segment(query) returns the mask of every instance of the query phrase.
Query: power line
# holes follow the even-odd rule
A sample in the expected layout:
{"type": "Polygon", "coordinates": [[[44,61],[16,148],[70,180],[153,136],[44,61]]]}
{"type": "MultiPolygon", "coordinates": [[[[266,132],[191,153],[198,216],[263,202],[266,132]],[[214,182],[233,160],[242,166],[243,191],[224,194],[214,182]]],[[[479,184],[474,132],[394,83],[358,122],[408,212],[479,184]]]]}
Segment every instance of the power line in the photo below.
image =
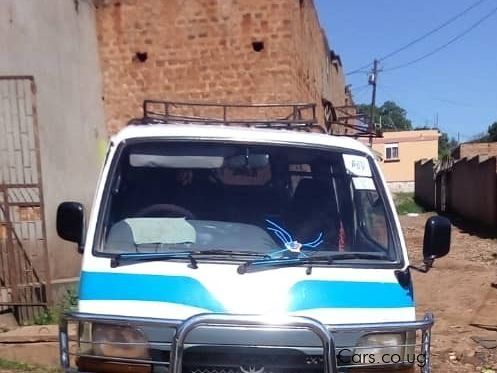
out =
{"type": "Polygon", "coordinates": [[[353,100],[355,105],[363,104],[367,99],[368,96],[369,98],[368,92],[365,90],[364,90],[359,93],[355,93],[353,96],[353,100]]]}
{"type": "MultiPolygon", "coordinates": [[[[468,102],[457,101],[442,97],[438,97],[438,93],[425,89],[417,87],[415,90],[424,93],[424,98],[432,101],[436,101],[444,103],[461,108],[465,108],[473,110],[480,110],[487,107],[476,105],[466,103],[468,102]]],[[[384,83],[378,86],[382,91],[386,91],[390,96],[395,97],[399,95],[394,93],[395,87],[390,85],[385,85],[384,83]]]]}
{"type": "Polygon", "coordinates": [[[355,96],[357,96],[365,91],[369,86],[369,84],[365,84],[365,85],[358,87],[354,89],[352,89],[352,94],[355,96]]]}
{"type": "Polygon", "coordinates": [[[395,50],[380,58],[379,61],[381,62],[405,50],[430,36],[449,25],[469,12],[476,7],[489,0],[480,0],[475,3],[449,19],[440,25],[417,38],[403,46],[395,50]]]}
{"type": "Polygon", "coordinates": [[[369,63],[354,70],[347,73],[346,74],[346,75],[350,75],[360,73],[367,73],[370,71],[365,70],[363,70],[372,66],[372,63],[369,63]]]}
{"type": "Polygon", "coordinates": [[[407,67],[423,60],[435,54],[444,49],[465,36],[476,28],[485,21],[496,13],[497,13],[497,7],[488,13],[462,32],[458,34],[447,42],[428,53],[425,54],[417,58],[406,63],[401,64],[385,70],[383,71],[387,72],[407,67]]]}
{"type": "MultiPolygon", "coordinates": [[[[486,108],[484,106],[469,104],[466,102],[454,100],[447,98],[439,96],[440,92],[424,88],[416,87],[414,90],[425,94],[424,98],[429,98],[430,100],[434,100],[442,102],[461,107],[465,107],[470,108],[477,109],[486,108]]],[[[386,91],[393,96],[397,96],[390,90],[394,90],[397,88],[392,85],[382,83],[380,86],[381,89],[386,91]]],[[[481,94],[478,92],[469,92],[465,88],[464,93],[481,94]]],[[[452,90],[452,94],[456,93],[461,96],[461,92],[452,90]]]]}
{"type": "MultiPolygon", "coordinates": [[[[396,49],[382,57],[378,60],[381,62],[405,50],[423,40],[442,29],[449,25],[481,4],[489,0],[479,0],[473,4],[459,13],[452,17],[447,20],[440,25],[401,47],[396,49]]],[[[363,69],[369,69],[372,65],[372,63],[368,63],[350,72],[346,73],[346,75],[350,75],[360,73],[368,73],[363,69]]]]}

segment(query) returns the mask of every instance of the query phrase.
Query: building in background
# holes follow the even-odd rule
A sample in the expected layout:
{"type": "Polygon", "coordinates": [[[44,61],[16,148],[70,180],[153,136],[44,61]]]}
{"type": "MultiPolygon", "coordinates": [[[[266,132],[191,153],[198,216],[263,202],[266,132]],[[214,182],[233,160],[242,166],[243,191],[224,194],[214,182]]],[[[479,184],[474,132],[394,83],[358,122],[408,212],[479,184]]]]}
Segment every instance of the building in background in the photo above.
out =
{"type": "MultiPolygon", "coordinates": [[[[108,129],[112,133],[123,127],[130,118],[141,116],[143,99],[167,99],[173,101],[196,101],[226,103],[317,103],[317,119],[324,125],[325,109],[332,120],[343,114],[340,108],[353,104],[346,85],[340,57],[332,51],[322,29],[312,0],[212,0],[208,1],[194,0],[151,0],[143,1],[101,0],[96,2],[99,48],[103,74],[103,96],[108,129]]],[[[345,127],[336,125],[335,132],[345,131],[345,127]]]]}
{"type": "Polygon", "coordinates": [[[383,132],[383,137],[373,138],[373,143],[372,148],[381,157],[380,165],[389,186],[392,192],[414,192],[415,169],[414,165],[416,161],[423,159],[430,159],[438,157],[438,140],[440,135],[437,130],[417,130],[413,131],[383,132]]]}
{"type": "Polygon", "coordinates": [[[55,226],[57,205],[64,200],[80,200],[89,208],[91,203],[101,161],[99,150],[106,144],[103,107],[101,103],[101,80],[96,32],[94,5],[86,1],[44,0],[5,0],[0,2],[0,47],[3,52],[0,58],[0,253],[0,303],[17,303],[16,314],[21,321],[29,321],[40,307],[33,309],[29,304],[46,302],[45,286],[52,279],[63,279],[77,276],[81,258],[74,246],[58,238],[55,226]]]}

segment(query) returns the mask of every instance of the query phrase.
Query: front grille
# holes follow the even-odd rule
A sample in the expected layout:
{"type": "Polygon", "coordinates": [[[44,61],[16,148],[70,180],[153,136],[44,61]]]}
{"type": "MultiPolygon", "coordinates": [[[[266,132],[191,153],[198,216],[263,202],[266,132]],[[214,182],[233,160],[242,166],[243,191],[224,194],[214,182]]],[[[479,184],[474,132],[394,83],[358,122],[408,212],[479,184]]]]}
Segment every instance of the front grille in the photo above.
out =
{"type": "Polygon", "coordinates": [[[251,371],[250,366],[248,369],[239,367],[237,368],[209,367],[198,367],[189,369],[184,367],[183,372],[186,373],[259,373],[285,373],[287,372],[296,373],[300,372],[313,373],[317,372],[322,373],[324,368],[319,369],[311,368],[303,369],[294,369],[296,368],[288,369],[267,368],[264,366],[259,367],[253,367],[251,371]]]}
{"type": "Polygon", "coordinates": [[[223,347],[193,347],[185,351],[183,363],[183,372],[190,373],[297,373],[302,372],[311,373],[323,371],[323,360],[322,356],[315,356],[307,355],[299,351],[291,349],[271,349],[223,347]]]}
{"type": "Polygon", "coordinates": [[[323,368],[318,369],[314,368],[298,369],[294,367],[289,369],[271,367],[267,368],[266,366],[254,367],[246,367],[240,366],[242,367],[197,367],[189,368],[185,367],[183,370],[184,373],[288,373],[297,373],[301,372],[310,373],[323,373],[323,368]]]}
{"type": "MultiPolygon", "coordinates": [[[[237,373],[242,372],[238,369],[230,368],[219,368],[201,367],[197,367],[199,368],[194,368],[190,370],[186,370],[188,373],[237,373]]],[[[185,370],[184,368],[183,371],[185,371],[185,370]]]]}

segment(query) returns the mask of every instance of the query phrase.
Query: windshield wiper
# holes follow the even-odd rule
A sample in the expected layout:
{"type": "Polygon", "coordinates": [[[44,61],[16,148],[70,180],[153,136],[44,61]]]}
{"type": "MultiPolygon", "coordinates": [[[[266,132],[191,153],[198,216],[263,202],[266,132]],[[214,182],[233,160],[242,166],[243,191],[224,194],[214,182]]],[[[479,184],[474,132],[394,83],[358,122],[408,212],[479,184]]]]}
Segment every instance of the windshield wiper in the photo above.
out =
{"type": "Polygon", "coordinates": [[[279,268],[295,266],[310,265],[318,263],[321,263],[330,265],[337,261],[344,260],[362,259],[371,260],[386,260],[391,261],[392,259],[386,255],[378,253],[338,253],[334,254],[314,256],[295,258],[259,259],[246,262],[242,264],[238,267],[237,272],[241,274],[279,268]]]}
{"type": "Polygon", "coordinates": [[[111,259],[111,267],[115,268],[126,262],[160,261],[178,259],[186,259],[190,260],[190,267],[194,269],[198,268],[196,257],[203,257],[228,256],[262,257],[269,257],[269,255],[262,253],[258,253],[247,251],[216,250],[198,250],[196,251],[181,251],[162,253],[124,253],[115,255],[111,259]]]}

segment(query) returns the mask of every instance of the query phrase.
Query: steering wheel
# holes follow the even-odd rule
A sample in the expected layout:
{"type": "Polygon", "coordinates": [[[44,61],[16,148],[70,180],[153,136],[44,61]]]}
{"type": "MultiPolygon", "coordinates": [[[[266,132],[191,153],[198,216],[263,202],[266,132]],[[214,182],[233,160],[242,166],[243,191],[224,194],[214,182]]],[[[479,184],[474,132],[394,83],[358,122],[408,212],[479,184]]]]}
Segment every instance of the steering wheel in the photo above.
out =
{"type": "Polygon", "coordinates": [[[183,207],[171,204],[155,204],[144,208],[138,211],[135,215],[135,217],[168,217],[175,218],[184,217],[187,219],[195,219],[194,214],[190,211],[183,207]]]}

